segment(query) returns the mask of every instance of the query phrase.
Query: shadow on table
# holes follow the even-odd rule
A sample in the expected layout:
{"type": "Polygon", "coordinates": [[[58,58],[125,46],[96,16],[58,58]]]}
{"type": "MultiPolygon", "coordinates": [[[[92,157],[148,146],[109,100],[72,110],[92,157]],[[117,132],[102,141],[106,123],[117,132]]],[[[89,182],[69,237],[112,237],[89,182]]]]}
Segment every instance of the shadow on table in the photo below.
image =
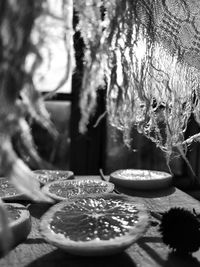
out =
{"type": "Polygon", "coordinates": [[[38,244],[36,245],[41,244],[48,243],[42,238],[29,238],[25,240],[24,243],[25,244],[33,245],[34,244],[38,244]]]}
{"type": "Polygon", "coordinates": [[[41,217],[52,205],[44,203],[35,203],[31,204],[28,208],[28,209],[31,215],[32,216],[38,219],[42,218],[41,217]]]}
{"type": "Polygon", "coordinates": [[[165,261],[161,255],[159,255],[155,249],[149,244],[152,243],[161,243],[162,241],[161,237],[154,236],[156,237],[150,236],[144,236],[146,237],[142,237],[137,243],[140,248],[148,254],[153,261],[157,263],[161,266],[164,266],[165,261]]]}
{"type": "Polygon", "coordinates": [[[135,196],[149,198],[153,198],[167,196],[173,194],[175,191],[175,187],[170,187],[165,189],[155,190],[136,190],[123,187],[116,186],[116,189],[121,193],[123,193],[131,196],[135,196]]]}
{"type": "Polygon", "coordinates": [[[170,253],[168,256],[168,258],[164,265],[164,267],[179,267],[177,266],[184,267],[200,267],[200,263],[197,258],[196,258],[191,255],[186,256],[180,255],[175,254],[177,253],[170,253]]]}
{"type": "Polygon", "coordinates": [[[162,255],[161,255],[149,244],[152,243],[158,243],[162,242],[161,238],[156,236],[155,237],[149,236],[148,236],[141,238],[138,242],[138,244],[142,250],[144,250],[150,257],[154,261],[160,266],[167,267],[200,267],[200,263],[196,258],[191,255],[182,255],[172,252],[168,254],[167,258],[166,258],[162,255]]]}
{"type": "Polygon", "coordinates": [[[40,258],[27,265],[26,267],[53,267],[57,266],[62,267],[70,266],[77,267],[95,267],[108,267],[112,266],[119,267],[136,267],[136,265],[126,252],[122,252],[124,253],[116,254],[111,256],[97,257],[85,257],[75,256],[67,253],[59,249],[47,254],[40,258]]]}

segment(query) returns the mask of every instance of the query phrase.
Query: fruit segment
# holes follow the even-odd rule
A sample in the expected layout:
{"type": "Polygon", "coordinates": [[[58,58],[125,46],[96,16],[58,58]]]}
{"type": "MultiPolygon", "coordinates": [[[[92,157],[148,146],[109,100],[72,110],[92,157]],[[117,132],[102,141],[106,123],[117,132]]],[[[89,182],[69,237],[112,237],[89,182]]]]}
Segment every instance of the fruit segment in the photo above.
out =
{"type": "Polygon", "coordinates": [[[56,200],[65,200],[72,197],[82,195],[84,195],[99,194],[112,192],[114,190],[114,186],[112,183],[104,181],[96,180],[90,180],[86,179],[84,180],[74,180],[54,181],[56,182],[49,183],[42,188],[42,191],[49,196],[56,200]]]}
{"type": "MultiPolygon", "coordinates": [[[[5,203],[5,208],[7,212],[8,220],[8,225],[10,232],[9,236],[11,240],[7,240],[7,247],[10,249],[26,239],[31,229],[31,223],[30,214],[26,207],[20,204],[16,203],[5,203]]],[[[1,243],[1,240],[5,239],[3,237],[4,233],[0,229],[0,252],[4,252],[3,250],[4,244],[1,243]]]]}
{"type": "Polygon", "coordinates": [[[64,249],[73,254],[90,256],[91,255],[104,255],[116,253],[124,250],[144,234],[148,226],[148,215],[144,206],[136,202],[133,198],[123,195],[118,195],[109,193],[111,194],[91,195],[74,197],[53,206],[42,218],[40,223],[41,233],[47,241],[56,246],[64,249]]]}
{"type": "Polygon", "coordinates": [[[23,194],[19,193],[19,192],[15,187],[8,179],[9,178],[1,177],[0,178],[0,198],[3,200],[13,200],[22,199],[26,197],[23,194]]]}
{"type": "Polygon", "coordinates": [[[34,171],[33,171],[37,178],[41,184],[42,185],[46,184],[47,183],[59,180],[72,179],[74,178],[74,173],[71,171],[52,170],[36,170],[34,171]]]}

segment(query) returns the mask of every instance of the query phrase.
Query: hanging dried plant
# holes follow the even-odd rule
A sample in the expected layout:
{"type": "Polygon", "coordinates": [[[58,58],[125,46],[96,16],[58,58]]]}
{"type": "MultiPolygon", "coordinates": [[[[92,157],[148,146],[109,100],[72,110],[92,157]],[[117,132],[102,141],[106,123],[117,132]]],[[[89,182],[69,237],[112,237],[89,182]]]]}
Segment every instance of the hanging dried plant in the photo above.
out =
{"type": "Polygon", "coordinates": [[[125,143],[129,146],[131,142],[131,131],[133,127],[150,139],[167,154],[169,159],[175,146],[181,154],[186,153],[187,146],[194,140],[198,140],[200,135],[196,135],[184,141],[184,135],[190,115],[194,114],[197,122],[199,123],[199,112],[200,106],[199,102],[200,62],[199,54],[200,44],[200,25],[199,20],[200,6],[198,1],[180,0],[176,1],[142,0],[109,1],[92,0],[74,4],[80,15],[79,27],[86,45],[85,54],[85,68],[81,100],[80,105],[83,114],[79,129],[84,132],[90,115],[94,109],[96,101],[96,91],[102,84],[106,76],[107,86],[107,110],[109,123],[123,132],[125,143]],[[102,4],[104,8],[104,16],[103,21],[101,16],[102,4]]]}

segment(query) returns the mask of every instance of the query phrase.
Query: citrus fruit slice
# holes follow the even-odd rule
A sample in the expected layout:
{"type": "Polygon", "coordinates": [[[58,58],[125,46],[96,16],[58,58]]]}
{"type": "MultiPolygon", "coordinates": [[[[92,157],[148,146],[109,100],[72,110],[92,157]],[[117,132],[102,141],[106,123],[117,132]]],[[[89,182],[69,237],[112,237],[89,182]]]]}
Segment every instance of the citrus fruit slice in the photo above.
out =
{"type": "MultiPolygon", "coordinates": [[[[31,223],[30,214],[26,207],[20,204],[16,203],[4,203],[5,207],[7,211],[9,226],[11,230],[12,238],[11,243],[11,247],[13,247],[17,245],[21,242],[25,240],[30,232],[31,228],[31,223]]],[[[0,229],[0,251],[2,251],[2,246],[1,242],[3,233],[2,234],[2,229],[0,229]]]]}
{"type": "Polygon", "coordinates": [[[143,205],[135,202],[133,198],[124,195],[110,194],[103,194],[101,195],[94,195],[82,197],[77,197],[58,203],[43,215],[40,224],[40,229],[42,234],[46,241],[65,250],[70,253],[78,255],[91,256],[114,254],[123,251],[145,233],[148,225],[148,215],[143,205]]]}
{"type": "Polygon", "coordinates": [[[78,180],[65,180],[52,182],[45,185],[42,189],[43,192],[55,200],[61,201],[74,196],[85,195],[92,194],[96,194],[107,193],[112,192],[114,188],[114,184],[105,181],[88,179],[82,179],[78,180]]]}
{"type": "Polygon", "coordinates": [[[161,189],[162,188],[168,187],[173,184],[172,183],[172,178],[171,174],[165,172],[148,170],[132,169],[126,169],[122,170],[118,170],[110,174],[110,181],[117,185],[134,189],[149,190],[161,189]]]}
{"type": "Polygon", "coordinates": [[[46,184],[46,183],[58,180],[73,179],[74,177],[74,173],[71,171],[52,170],[34,170],[36,171],[32,171],[36,174],[36,177],[42,185],[46,184]]]}
{"type": "Polygon", "coordinates": [[[9,179],[4,177],[0,177],[0,198],[5,201],[21,200],[26,198],[23,194],[19,193],[19,192],[15,187],[9,180],[9,179]]]}

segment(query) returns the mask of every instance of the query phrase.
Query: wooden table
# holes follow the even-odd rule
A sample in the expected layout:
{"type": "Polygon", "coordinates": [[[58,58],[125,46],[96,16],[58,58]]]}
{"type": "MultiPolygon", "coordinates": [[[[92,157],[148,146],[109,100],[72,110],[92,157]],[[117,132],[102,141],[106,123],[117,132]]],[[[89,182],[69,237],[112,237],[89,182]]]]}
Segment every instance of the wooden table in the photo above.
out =
{"type": "MultiPolygon", "coordinates": [[[[174,255],[162,241],[158,230],[159,218],[152,216],[151,220],[155,223],[150,226],[146,234],[138,242],[134,244],[125,251],[123,253],[105,257],[80,257],[71,255],[53,246],[46,243],[42,238],[39,231],[39,224],[40,218],[49,207],[49,205],[41,204],[31,204],[29,208],[32,218],[32,230],[26,241],[15,248],[5,257],[0,259],[0,267],[20,267],[24,266],[29,267],[52,267],[56,266],[61,267],[113,267],[133,267],[137,266],[146,267],[150,266],[154,267],[158,266],[171,267],[193,267],[200,266],[200,251],[193,253],[191,257],[182,257],[174,255]]],[[[200,206],[198,201],[176,188],[170,188],[157,192],[152,192],[136,191],[119,188],[117,189],[122,192],[132,196],[139,202],[143,202],[151,212],[163,212],[174,206],[187,208],[191,211],[194,207],[197,212],[200,212],[200,206]]],[[[98,179],[98,176],[89,178],[93,178],[98,179]]]]}

